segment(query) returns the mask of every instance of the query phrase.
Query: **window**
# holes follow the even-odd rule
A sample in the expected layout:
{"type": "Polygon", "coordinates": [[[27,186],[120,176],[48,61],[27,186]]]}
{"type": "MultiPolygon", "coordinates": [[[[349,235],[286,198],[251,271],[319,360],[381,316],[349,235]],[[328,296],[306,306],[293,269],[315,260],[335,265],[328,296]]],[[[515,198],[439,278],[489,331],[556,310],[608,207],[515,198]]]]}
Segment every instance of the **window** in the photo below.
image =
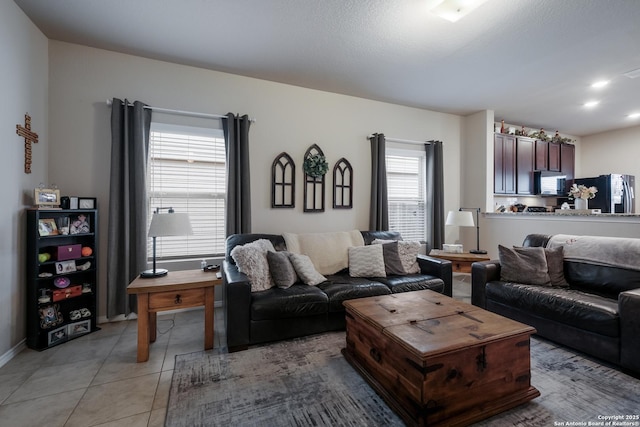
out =
{"type": "MultiPolygon", "coordinates": [[[[226,179],[224,135],[222,129],[215,129],[152,123],[150,134],[148,175],[149,223],[156,207],[173,207],[176,212],[185,212],[189,214],[193,232],[191,236],[174,236],[157,238],[157,259],[204,258],[224,254],[225,232],[225,201],[226,179]]],[[[152,258],[152,242],[149,238],[148,257],[152,258]]]]}
{"type": "Polygon", "coordinates": [[[413,240],[426,241],[426,217],[425,174],[426,164],[424,151],[387,148],[386,161],[388,194],[389,226],[390,230],[400,232],[404,240],[413,240]]]}

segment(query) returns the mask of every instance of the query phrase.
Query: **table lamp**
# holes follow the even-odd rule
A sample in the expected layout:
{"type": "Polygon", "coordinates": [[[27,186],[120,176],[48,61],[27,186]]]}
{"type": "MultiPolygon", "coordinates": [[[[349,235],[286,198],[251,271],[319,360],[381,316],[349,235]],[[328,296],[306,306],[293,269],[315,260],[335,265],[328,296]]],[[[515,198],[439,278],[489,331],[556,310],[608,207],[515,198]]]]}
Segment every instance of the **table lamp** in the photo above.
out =
{"type": "Polygon", "coordinates": [[[469,253],[476,254],[485,254],[488,252],[479,248],[479,216],[480,208],[466,208],[462,207],[457,211],[449,211],[447,217],[446,221],[446,225],[470,227],[476,226],[477,236],[477,248],[469,251],[469,253]],[[471,211],[476,210],[476,220],[474,225],[474,221],[471,211]]]}
{"type": "Polygon", "coordinates": [[[172,207],[167,208],[157,208],[153,214],[152,220],[149,229],[148,236],[153,238],[153,269],[142,271],[139,277],[144,278],[151,278],[165,276],[169,270],[156,268],[156,238],[159,237],[171,236],[192,235],[193,233],[190,222],[189,217],[187,213],[175,213],[172,207]],[[160,213],[162,209],[167,209],[169,213],[160,213]]]}

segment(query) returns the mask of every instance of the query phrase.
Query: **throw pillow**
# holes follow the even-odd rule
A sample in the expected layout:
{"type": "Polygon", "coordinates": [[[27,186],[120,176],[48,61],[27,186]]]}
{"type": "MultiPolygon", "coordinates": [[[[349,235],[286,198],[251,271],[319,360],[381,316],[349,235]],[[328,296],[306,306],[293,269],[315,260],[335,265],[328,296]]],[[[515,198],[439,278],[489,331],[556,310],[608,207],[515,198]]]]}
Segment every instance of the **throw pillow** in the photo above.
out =
{"type": "Polygon", "coordinates": [[[294,268],[289,258],[289,253],[285,251],[281,251],[279,252],[267,252],[267,259],[271,276],[276,286],[280,288],[288,288],[297,282],[298,278],[294,268]]]}
{"type": "Polygon", "coordinates": [[[289,258],[298,276],[305,284],[313,286],[317,285],[327,280],[327,279],[316,270],[311,260],[308,256],[300,254],[289,253],[289,258]]]}
{"type": "Polygon", "coordinates": [[[382,244],[384,262],[386,275],[405,275],[406,273],[399,255],[398,248],[398,242],[394,240],[394,242],[382,244]]]}
{"type": "Polygon", "coordinates": [[[385,266],[383,255],[383,250],[382,245],[368,245],[366,246],[352,247],[348,248],[348,253],[349,275],[352,277],[386,277],[385,266]]]}
{"type": "MultiPolygon", "coordinates": [[[[421,247],[421,243],[417,241],[410,241],[398,240],[398,251],[404,270],[406,274],[416,274],[420,272],[420,267],[417,260],[417,256],[421,247]]],[[[371,243],[376,244],[383,244],[393,242],[393,240],[376,239],[371,243]]]]}
{"type": "Polygon", "coordinates": [[[247,275],[251,285],[251,292],[261,291],[269,289],[273,287],[273,282],[269,272],[269,266],[267,258],[267,252],[275,250],[270,240],[266,239],[260,239],[243,245],[239,245],[233,248],[230,254],[237,266],[239,271],[247,275]]]}
{"type": "Polygon", "coordinates": [[[512,249],[499,245],[499,258],[501,266],[501,280],[505,281],[525,284],[551,286],[545,252],[543,247],[515,247],[512,249]]]}
{"type": "Polygon", "coordinates": [[[564,255],[563,246],[559,246],[555,248],[545,248],[545,253],[551,285],[563,287],[569,287],[569,285],[565,279],[564,274],[564,255]]]}

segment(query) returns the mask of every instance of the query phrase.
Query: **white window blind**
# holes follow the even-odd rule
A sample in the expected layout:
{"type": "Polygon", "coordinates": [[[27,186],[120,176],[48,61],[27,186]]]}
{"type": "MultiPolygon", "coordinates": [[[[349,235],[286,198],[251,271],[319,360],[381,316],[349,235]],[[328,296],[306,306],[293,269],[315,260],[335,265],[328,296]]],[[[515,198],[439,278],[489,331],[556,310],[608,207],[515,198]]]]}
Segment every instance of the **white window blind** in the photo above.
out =
{"type": "Polygon", "coordinates": [[[386,156],[388,196],[389,222],[389,229],[400,232],[404,240],[426,240],[426,218],[425,173],[426,164],[424,151],[388,148],[386,156]]]}
{"type": "MultiPolygon", "coordinates": [[[[158,237],[156,241],[157,259],[204,258],[224,254],[225,230],[225,202],[226,178],[224,136],[221,129],[214,129],[152,123],[150,135],[148,172],[149,222],[156,207],[173,207],[176,212],[188,212],[193,231],[192,236],[180,236],[158,237]]],[[[148,257],[152,258],[152,241],[149,237],[148,248],[148,257]]]]}

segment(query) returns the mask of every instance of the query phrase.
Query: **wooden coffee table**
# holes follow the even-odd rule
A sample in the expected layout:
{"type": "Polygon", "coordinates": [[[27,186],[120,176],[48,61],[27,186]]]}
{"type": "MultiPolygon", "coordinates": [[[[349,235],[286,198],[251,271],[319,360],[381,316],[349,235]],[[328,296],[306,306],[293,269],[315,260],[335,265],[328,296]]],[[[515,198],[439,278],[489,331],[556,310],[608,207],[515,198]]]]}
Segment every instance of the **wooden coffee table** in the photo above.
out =
{"type": "Polygon", "coordinates": [[[432,249],[429,254],[429,256],[442,259],[448,260],[452,262],[452,271],[455,273],[471,273],[471,267],[474,262],[491,260],[489,256],[485,254],[472,254],[468,252],[458,253],[446,252],[442,250],[432,249]]]}
{"type": "Polygon", "coordinates": [[[214,287],[222,283],[222,279],[218,278],[215,272],[204,272],[200,270],[189,270],[187,271],[171,271],[165,276],[154,278],[142,278],[138,276],[127,288],[127,294],[137,294],[138,325],[137,362],[146,362],[149,358],[149,344],[156,341],[156,324],[157,312],[199,306],[205,306],[205,323],[204,350],[213,349],[214,333],[214,287]]]}
{"type": "Polygon", "coordinates": [[[425,426],[463,426],[489,417],[535,398],[541,394],[530,384],[530,335],[536,332],[534,328],[429,290],[424,290],[344,301],[347,327],[345,357],[408,425],[425,426]]]}

